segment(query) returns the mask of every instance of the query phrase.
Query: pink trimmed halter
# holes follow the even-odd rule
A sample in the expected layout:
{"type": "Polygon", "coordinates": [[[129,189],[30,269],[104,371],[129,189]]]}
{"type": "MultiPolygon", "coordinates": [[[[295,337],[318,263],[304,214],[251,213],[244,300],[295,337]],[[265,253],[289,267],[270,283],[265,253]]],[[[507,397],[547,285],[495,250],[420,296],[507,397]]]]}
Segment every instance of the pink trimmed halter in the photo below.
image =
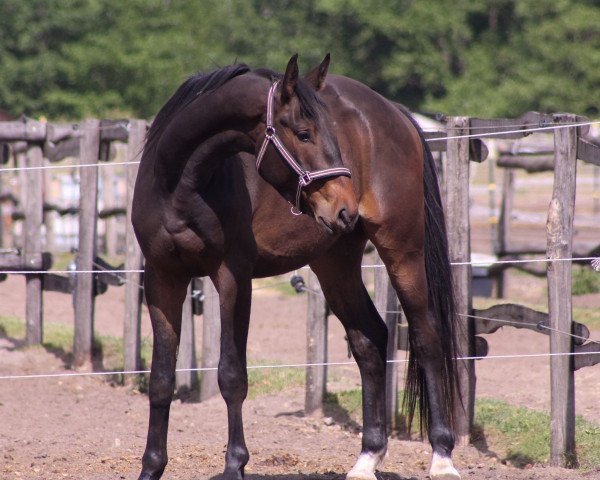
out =
{"type": "Polygon", "coordinates": [[[271,85],[268,96],[266,126],[265,137],[258,154],[256,162],[257,170],[260,170],[260,166],[269,143],[272,142],[275,147],[286,162],[299,177],[295,205],[292,204],[291,213],[295,215],[300,215],[303,213],[300,207],[301,195],[302,189],[310,184],[315,180],[331,177],[342,176],[352,177],[350,170],[344,167],[335,167],[312,172],[303,169],[302,167],[294,158],[284,145],[279,137],[273,124],[274,110],[274,94],[279,81],[277,81],[271,85]]]}

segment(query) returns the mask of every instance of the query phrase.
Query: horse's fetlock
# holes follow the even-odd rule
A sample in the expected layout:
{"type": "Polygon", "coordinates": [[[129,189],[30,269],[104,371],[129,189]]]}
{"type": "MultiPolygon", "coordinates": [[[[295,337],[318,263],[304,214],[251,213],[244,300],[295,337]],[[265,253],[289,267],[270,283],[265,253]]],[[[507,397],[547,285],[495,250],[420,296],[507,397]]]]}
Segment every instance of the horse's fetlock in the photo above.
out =
{"type": "Polygon", "coordinates": [[[455,439],[452,431],[447,428],[441,427],[432,428],[429,433],[429,439],[432,446],[433,451],[445,457],[450,456],[454,448],[455,443],[455,439]]]}
{"type": "Polygon", "coordinates": [[[146,451],[142,459],[143,473],[149,475],[148,478],[155,479],[159,479],[165,469],[168,462],[168,457],[166,452],[152,451],[146,451]]]}
{"type": "Polygon", "coordinates": [[[379,453],[387,451],[387,446],[388,442],[387,435],[384,428],[370,429],[365,428],[363,431],[362,446],[362,450],[365,452],[379,453]]]}

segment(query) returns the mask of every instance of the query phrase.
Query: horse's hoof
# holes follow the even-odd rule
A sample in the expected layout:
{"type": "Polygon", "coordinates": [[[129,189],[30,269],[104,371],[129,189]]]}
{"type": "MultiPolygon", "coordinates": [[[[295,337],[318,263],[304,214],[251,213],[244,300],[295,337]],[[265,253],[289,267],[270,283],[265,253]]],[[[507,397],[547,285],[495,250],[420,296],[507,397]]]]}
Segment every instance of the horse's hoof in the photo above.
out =
{"type": "Polygon", "coordinates": [[[461,480],[461,476],[460,475],[456,469],[452,469],[455,471],[450,471],[442,473],[429,474],[429,478],[432,480],[461,480]]]}
{"type": "Polygon", "coordinates": [[[346,480],[377,480],[377,479],[374,473],[366,472],[355,472],[351,471],[346,475],[346,480]]]}
{"type": "Polygon", "coordinates": [[[461,476],[460,475],[453,465],[451,458],[442,456],[434,452],[432,459],[431,467],[429,473],[429,478],[432,480],[460,480],[461,476]]]}
{"type": "Polygon", "coordinates": [[[244,478],[244,469],[239,470],[237,469],[225,469],[222,476],[222,480],[243,480],[244,478]]]}
{"type": "Polygon", "coordinates": [[[156,475],[142,472],[139,477],[138,480],[159,480],[162,474],[162,471],[161,473],[156,475]]]}
{"type": "Polygon", "coordinates": [[[385,448],[378,452],[362,452],[359,457],[356,463],[346,476],[346,480],[377,480],[374,472],[378,466],[382,463],[387,454],[387,449],[385,448]]]}

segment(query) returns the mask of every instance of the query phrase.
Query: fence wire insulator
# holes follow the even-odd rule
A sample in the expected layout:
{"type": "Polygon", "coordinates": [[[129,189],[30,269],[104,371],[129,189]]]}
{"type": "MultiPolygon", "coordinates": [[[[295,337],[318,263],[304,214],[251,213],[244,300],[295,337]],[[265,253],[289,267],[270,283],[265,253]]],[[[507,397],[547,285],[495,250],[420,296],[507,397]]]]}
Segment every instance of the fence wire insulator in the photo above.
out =
{"type": "Polygon", "coordinates": [[[307,290],[304,279],[299,275],[293,275],[290,280],[291,285],[298,294],[305,292],[307,290]]]}

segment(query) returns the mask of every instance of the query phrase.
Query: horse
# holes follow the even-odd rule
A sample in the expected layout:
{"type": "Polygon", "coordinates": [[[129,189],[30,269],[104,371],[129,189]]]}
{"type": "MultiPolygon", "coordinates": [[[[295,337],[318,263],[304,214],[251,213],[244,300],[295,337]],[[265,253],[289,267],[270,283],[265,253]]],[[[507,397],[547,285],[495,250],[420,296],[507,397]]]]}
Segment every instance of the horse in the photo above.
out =
{"type": "Polygon", "coordinates": [[[304,77],[299,75],[296,54],[289,61],[284,74],[237,64],[189,77],[160,110],[147,133],[135,186],[131,220],[145,259],[144,287],[153,329],[153,351],[149,390],[149,429],[139,480],[158,480],[166,469],[169,411],[174,392],[176,359],[180,333],[182,306],[191,277],[210,276],[220,296],[221,335],[218,383],[227,408],[228,436],[223,479],[242,480],[249,455],[244,439],[242,405],[247,394],[246,347],[249,324],[252,279],[286,273],[308,264],[316,274],[329,307],[342,323],[362,379],[363,419],[362,449],[347,480],[375,480],[375,470],[386,454],[385,385],[387,330],[361,279],[361,259],[367,240],[372,241],[385,265],[409,323],[410,341],[405,400],[410,425],[417,409],[422,433],[426,430],[433,452],[429,475],[436,480],[460,479],[450,457],[454,446],[453,419],[456,385],[455,313],[444,220],[434,163],[422,133],[407,111],[351,78],[328,75],[329,55],[304,77]]]}

